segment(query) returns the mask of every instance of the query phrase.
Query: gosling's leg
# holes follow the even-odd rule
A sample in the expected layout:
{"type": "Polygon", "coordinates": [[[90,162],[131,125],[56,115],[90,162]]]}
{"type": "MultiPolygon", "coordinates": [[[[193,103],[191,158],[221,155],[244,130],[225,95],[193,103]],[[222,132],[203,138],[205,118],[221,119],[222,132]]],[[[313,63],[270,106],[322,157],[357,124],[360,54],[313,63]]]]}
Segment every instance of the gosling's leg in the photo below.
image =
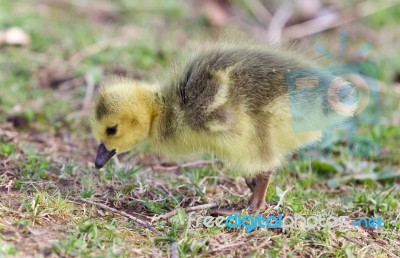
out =
{"type": "Polygon", "coordinates": [[[245,181],[247,185],[252,192],[254,192],[254,190],[256,183],[256,177],[252,177],[252,178],[249,177],[245,177],[245,181]]]}
{"type": "MultiPolygon", "coordinates": [[[[249,208],[248,212],[251,214],[257,213],[257,212],[265,209],[265,197],[266,191],[268,187],[271,175],[271,172],[265,172],[255,177],[250,178],[245,176],[245,181],[247,185],[253,193],[249,203],[249,208]]],[[[212,209],[209,211],[211,215],[217,215],[228,216],[242,212],[240,210],[230,209],[212,209]]]]}
{"type": "Polygon", "coordinates": [[[264,172],[259,175],[251,179],[246,178],[246,183],[253,193],[249,203],[249,212],[252,213],[256,213],[260,211],[265,209],[265,199],[266,191],[268,187],[270,180],[271,176],[271,172],[264,172]]]}

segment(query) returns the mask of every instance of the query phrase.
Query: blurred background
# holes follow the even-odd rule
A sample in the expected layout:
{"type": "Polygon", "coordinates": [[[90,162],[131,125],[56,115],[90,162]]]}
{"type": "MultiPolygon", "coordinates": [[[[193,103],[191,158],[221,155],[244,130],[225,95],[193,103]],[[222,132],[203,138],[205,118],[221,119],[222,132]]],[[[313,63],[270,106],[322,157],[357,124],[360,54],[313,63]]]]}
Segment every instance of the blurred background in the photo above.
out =
{"type": "Polygon", "coordinates": [[[324,252],[329,255],[347,256],[362,252],[377,256],[389,253],[399,255],[399,183],[400,99],[400,1],[315,0],[266,1],[262,0],[149,0],[145,1],[127,0],[110,1],[72,0],[0,0],[0,255],[13,255],[21,257],[46,255],[59,256],[95,256],[168,255],[173,252],[168,244],[178,241],[178,253],[182,256],[191,254],[212,255],[314,255],[324,252]],[[323,143],[294,156],[286,167],[276,176],[274,185],[268,190],[267,201],[274,206],[285,196],[285,200],[278,210],[282,212],[314,213],[324,211],[361,216],[382,216],[388,223],[383,233],[378,235],[372,231],[360,230],[354,235],[334,234],[330,231],[309,231],[293,234],[271,231],[244,236],[237,232],[205,230],[187,235],[184,224],[185,212],[169,220],[160,220],[155,225],[164,230],[162,236],[145,237],[144,229],[100,210],[80,205],[74,198],[89,198],[138,216],[149,221],[156,216],[180,207],[199,205],[213,201],[223,204],[244,203],[249,193],[243,180],[223,176],[223,165],[214,163],[206,156],[194,163],[171,164],[151,153],[147,144],[119,157],[119,162],[110,163],[103,171],[95,171],[93,163],[97,146],[91,134],[89,118],[96,90],[104,77],[115,74],[147,81],[170,66],[176,56],[194,39],[217,36],[227,31],[242,31],[268,44],[281,45],[296,43],[305,46],[315,52],[344,64],[371,60],[377,66],[378,100],[373,103],[380,112],[379,123],[369,124],[359,120],[351,129],[340,129],[329,132],[323,143]],[[372,251],[364,246],[373,237],[376,248],[372,251]],[[251,243],[238,249],[239,243],[251,243]]]}

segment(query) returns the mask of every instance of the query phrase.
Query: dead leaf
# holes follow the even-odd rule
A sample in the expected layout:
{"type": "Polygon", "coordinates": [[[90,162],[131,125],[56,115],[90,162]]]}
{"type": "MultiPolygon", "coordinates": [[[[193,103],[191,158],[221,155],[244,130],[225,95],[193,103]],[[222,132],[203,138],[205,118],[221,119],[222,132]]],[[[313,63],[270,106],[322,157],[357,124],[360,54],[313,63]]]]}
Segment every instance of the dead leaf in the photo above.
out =
{"type": "Polygon", "coordinates": [[[27,46],[30,42],[30,38],[28,34],[20,28],[18,27],[12,27],[4,31],[0,31],[0,45],[10,45],[23,46],[27,46]]]}

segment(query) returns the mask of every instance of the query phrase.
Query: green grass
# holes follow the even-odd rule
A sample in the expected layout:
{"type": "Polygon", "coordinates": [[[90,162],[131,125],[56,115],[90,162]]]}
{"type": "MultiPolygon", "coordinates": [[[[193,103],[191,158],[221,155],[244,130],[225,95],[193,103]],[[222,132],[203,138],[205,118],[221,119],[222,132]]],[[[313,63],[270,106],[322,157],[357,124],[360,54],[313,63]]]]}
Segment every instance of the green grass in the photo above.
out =
{"type": "MultiPolygon", "coordinates": [[[[87,97],[87,81],[93,81],[97,90],[102,79],[114,73],[124,74],[137,79],[150,79],[169,66],[172,59],[192,37],[202,33],[211,34],[220,31],[211,25],[206,15],[190,4],[176,1],[125,1],[101,2],[97,10],[90,1],[45,1],[41,4],[25,0],[16,2],[0,0],[0,31],[14,25],[20,27],[30,35],[31,43],[25,47],[0,46],[0,196],[0,257],[11,256],[116,257],[169,256],[175,243],[179,257],[213,256],[226,257],[248,256],[253,257],[311,257],[400,256],[399,249],[400,152],[398,146],[400,138],[398,102],[400,98],[391,80],[400,69],[400,64],[395,57],[400,53],[393,47],[399,40],[399,35],[392,33],[398,19],[398,6],[386,12],[379,12],[353,24],[349,44],[351,49],[356,49],[366,40],[361,28],[366,26],[380,29],[374,37],[385,36],[382,45],[374,45],[367,57],[378,63],[378,77],[387,87],[380,93],[382,116],[380,124],[356,124],[352,133],[345,130],[334,130],[332,136],[313,148],[301,151],[278,172],[268,190],[266,200],[272,214],[301,214],[305,216],[318,214],[348,216],[352,219],[363,217],[381,217],[385,222],[385,227],[377,232],[364,229],[294,228],[286,231],[265,229],[259,229],[247,234],[242,229],[198,228],[188,225],[188,213],[183,208],[215,202],[223,206],[245,207],[250,194],[243,179],[230,177],[222,163],[160,171],[151,167],[165,161],[151,153],[148,145],[144,144],[131,152],[119,157],[119,162],[110,162],[103,170],[95,170],[93,164],[97,145],[91,136],[89,118],[92,99],[87,97]],[[161,233],[157,234],[122,216],[82,202],[78,198],[84,198],[125,212],[150,223],[161,233]],[[155,219],[159,216],[176,209],[178,214],[167,219],[155,219]],[[280,200],[282,205],[273,209],[280,200]]],[[[330,49],[338,48],[337,31],[327,31],[314,38],[321,41],[330,49]]],[[[244,1],[236,1],[232,8],[245,8],[243,21],[251,23],[255,18],[244,1]]],[[[207,215],[207,209],[196,211],[196,215],[207,215]]]]}
{"type": "Polygon", "coordinates": [[[87,220],[87,221],[80,222],[76,225],[71,225],[71,229],[68,229],[69,237],[53,244],[52,249],[56,254],[63,256],[69,255],[83,257],[90,257],[93,253],[101,251],[104,255],[112,257],[117,256],[127,256],[127,252],[123,252],[121,249],[123,239],[119,237],[119,233],[115,226],[116,222],[112,220],[108,222],[96,221],[87,220]]]}

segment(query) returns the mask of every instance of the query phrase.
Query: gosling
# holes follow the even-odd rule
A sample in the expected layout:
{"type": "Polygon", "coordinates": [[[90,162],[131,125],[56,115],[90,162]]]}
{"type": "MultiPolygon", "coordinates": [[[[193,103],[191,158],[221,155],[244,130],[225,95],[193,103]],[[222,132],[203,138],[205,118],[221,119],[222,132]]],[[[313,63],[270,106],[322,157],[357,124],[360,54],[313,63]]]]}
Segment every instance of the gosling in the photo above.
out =
{"type": "MultiPolygon", "coordinates": [[[[92,121],[92,130],[96,139],[100,144],[95,161],[96,168],[102,168],[113,155],[128,151],[144,140],[150,140],[156,151],[168,158],[176,159],[195,154],[213,153],[225,162],[229,171],[245,177],[246,183],[253,193],[249,203],[249,212],[264,211],[266,191],[273,173],[282,166],[286,158],[300,147],[321,140],[321,129],[316,126],[323,119],[329,121],[330,114],[335,112],[331,97],[326,97],[326,88],[308,91],[289,91],[288,74],[292,71],[306,71],[321,65],[307,54],[295,50],[235,44],[216,44],[203,49],[199,48],[185,58],[164,78],[151,83],[141,82],[123,78],[114,78],[104,83],[96,98],[92,121]],[[311,125],[312,130],[295,130],[294,123],[299,121],[311,125]],[[293,118],[293,103],[297,103],[296,108],[301,107],[293,118]]],[[[331,81],[334,76],[326,71],[316,71],[317,77],[331,81]]],[[[346,111],[351,116],[356,110],[352,107],[346,111]]]]}

